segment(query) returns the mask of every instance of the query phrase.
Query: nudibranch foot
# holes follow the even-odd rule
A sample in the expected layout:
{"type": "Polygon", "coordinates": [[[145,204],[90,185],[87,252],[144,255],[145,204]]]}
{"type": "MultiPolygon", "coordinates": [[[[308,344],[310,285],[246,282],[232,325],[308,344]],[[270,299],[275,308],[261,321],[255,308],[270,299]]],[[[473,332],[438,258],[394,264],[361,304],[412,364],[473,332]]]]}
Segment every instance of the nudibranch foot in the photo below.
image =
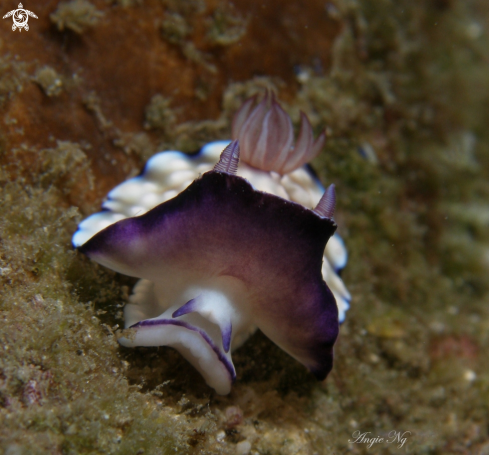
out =
{"type": "Polygon", "coordinates": [[[230,354],[225,352],[214,343],[212,335],[215,335],[215,327],[211,324],[206,324],[204,320],[197,315],[191,317],[189,322],[173,319],[170,314],[164,313],[160,318],[144,320],[132,326],[135,331],[134,337],[126,338],[120,338],[119,343],[125,347],[148,346],[168,346],[176,349],[197,369],[209,386],[216,390],[218,394],[224,395],[230,392],[232,383],[235,381],[236,375],[230,354]]]}

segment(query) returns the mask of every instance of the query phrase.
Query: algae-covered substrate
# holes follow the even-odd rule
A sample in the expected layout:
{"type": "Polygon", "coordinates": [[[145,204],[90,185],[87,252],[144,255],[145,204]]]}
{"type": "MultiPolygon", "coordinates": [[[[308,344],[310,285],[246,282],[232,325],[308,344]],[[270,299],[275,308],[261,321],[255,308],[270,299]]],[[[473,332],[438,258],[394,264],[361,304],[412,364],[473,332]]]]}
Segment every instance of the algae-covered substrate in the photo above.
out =
{"type": "MultiPolygon", "coordinates": [[[[484,0],[339,0],[332,2],[224,2],[206,0],[74,0],[23,5],[39,17],[29,19],[30,30],[12,32],[11,17],[0,23],[0,146],[1,154],[0,281],[0,452],[6,454],[345,454],[488,454],[489,355],[489,257],[488,8],[484,0]],[[326,126],[329,141],[313,165],[324,184],[336,183],[338,230],[347,245],[350,259],[342,277],[352,294],[352,303],[335,349],[335,366],[326,381],[320,384],[300,365],[258,332],[233,355],[238,377],[229,396],[217,396],[178,353],[168,348],[121,348],[116,341],[123,326],[122,309],[135,281],[100,267],[72,249],[70,240],[79,220],[98,210],[107,191],[119,182],[138,173],[147,158],[161,149],[193,151],[208,141],[230,137],[230,117],[247,95],[274,88],[297,127],[300,109],[307,113],[317,133],[326,126]]],[[[2,15],[17,7],[13,2],[2,2],[2,15]]]]}

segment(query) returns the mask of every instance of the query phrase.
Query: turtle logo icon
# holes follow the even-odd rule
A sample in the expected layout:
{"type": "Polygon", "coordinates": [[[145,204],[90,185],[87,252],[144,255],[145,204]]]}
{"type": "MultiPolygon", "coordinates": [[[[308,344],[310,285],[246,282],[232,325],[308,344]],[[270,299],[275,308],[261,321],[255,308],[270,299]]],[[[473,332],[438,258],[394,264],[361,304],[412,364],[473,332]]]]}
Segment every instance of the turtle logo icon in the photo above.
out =
{"type": "Polygon", "coordinates": [[[14,31],[18,28],[20,33],[23,27],[27,31],[29,30],[28,21],[29,16],[33,17],[37,19],[38,17],[32,12],[22,8],[24,7],[20,2],[17,9],[9,12],[3,16],[3,19],[7,18],[11,16],[13,17],[13,21],[12,30],[14,31]]]}

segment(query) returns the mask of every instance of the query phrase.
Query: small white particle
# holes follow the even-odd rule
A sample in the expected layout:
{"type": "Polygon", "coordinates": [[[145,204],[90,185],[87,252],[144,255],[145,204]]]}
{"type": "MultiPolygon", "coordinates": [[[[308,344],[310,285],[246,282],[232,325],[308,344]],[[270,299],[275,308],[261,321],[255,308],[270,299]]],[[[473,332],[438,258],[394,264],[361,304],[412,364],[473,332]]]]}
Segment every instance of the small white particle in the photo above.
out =
{"type": "Polygon", "coordinates": [[[475,40],[481,37],[483,33],[483,29],[480,24],[473,22],[468,26],[466,30],[467,36],[469,38],[475,40]]]}
{"type": "Polygon", "coordinates": [[[371,353],[369,357],[371,362],[374,363],[378,363],[380,360],[379,356],[374,353],[371,353]]]}
{"type": "Polygon", "coordinates": [[[6,276],[13,270],[9,267],[3,267],[5,268],[0,268],[0,276],[6,276]]]}
{"type": "Polygon", "coordinates": [[[216,440],[219,442],[223,442],[226,435],[224,431],[222,431],[222,430],[218,432],[216,436],[216,440]]]}
{"type": "Polygon", "coordinates": [[[245,440],[246,441],[242,441],[237,444],[236,445],[236,452],[234,452],[238,455],[248,455],[250,452],[251,448],[251,444],[250,442],[245,440]]]}

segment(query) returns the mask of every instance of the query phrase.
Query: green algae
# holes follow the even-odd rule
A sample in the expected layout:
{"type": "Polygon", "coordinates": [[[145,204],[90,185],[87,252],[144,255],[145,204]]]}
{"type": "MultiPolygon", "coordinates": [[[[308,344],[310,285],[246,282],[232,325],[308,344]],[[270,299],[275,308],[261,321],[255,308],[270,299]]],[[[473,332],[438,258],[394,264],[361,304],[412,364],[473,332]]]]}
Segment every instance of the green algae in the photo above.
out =
{"type": "Polygon", "coordinates": [[[152,97],[149,104],[145,110],[145,122],[144,127],[148,129],[162,129],[166,134],[170,134],[171,129],[174,128],[176,120],[176,116],[174,112],[170,107],[171,99],[166,98],[160,94],[157,94],[152,97]]]}
{"type": "Polygon", "coordinates": [[[208,29],[207,36],[211,44],[222,46],[227,46],[239,42],[242,37],[246,34],[247,21],[236,11],[232,3],[221,2],[213,13],[211,18],[208,21],[208,29]]]}
{"type": "MultiPolygon", "coordinates": [[[[0,420],[0,447],[4,453],[231,453],[249,442],[252,454],[412,453],[419,454],[482,453],[487,451],[489,380],[487,365],[489,316],[487,305],[489,163],[486,102],[489,94],[481,61],[486,56],[487,36],[478,32],[480,2],[341,1],[332,12],[346,23],[335,44],[331,68],[325,75],[309,67],[301,70],[298,93],[286,103],[296,123],[300,108],[307,112],[316,130],[327,125],[328,145],[314,163],[323,183],[337,183],[339,228],[351,255],[343,277],[354,297],[337,345],[335,368],[326,382],[319,384],[299,365],[259,333],[233,355],[239,377],[229,397],[216,397],[187,363],[170,348],[122,349],[115,342],[122,324],[121,309],[134,282],[95,265],[71,250],[70,238],[81,218],[77,206],[87,213],[98,209],[83,203],[83,194],[96,184],[82,145],[62,140],[52,149],[23,151],[3,150],[1,179],[0,264],[1,293],[0,420]],[[394,444],[348,444],[356,430],[384,436],[393,430],[411,432],[403,449],[394,444]],[[232,405],[243,411],[243,422],[230,428],[225,410],[232,405]],[[28,168],[19,163],[28,155],[28,168]]],[[[282,88],[279,81],[261,78],[229,85],[224,93],[222,115],[218,119],[172,126],[175,118],[164,102],[155,127],[161,131],[161,144],[190,151],[209,140],[228,137],[231,117],[240,101],[262,87],[282,88]]],[[[25,64],[2,63],[0,95],[4,101],[16,96],[24,82],[25,64]]]]}
{"type": "Polygon", "coordinates": [[[19,61],[20,60],[18,56],[12,56],[8,55],[1,59],[0,60],[0,106],[4,106],[6,102],[22,90],[23,83],[28,76],[27,73],[27,66],[25,62],[19,61]]]}
{"type": "Polygon", "coordinates": [[[61,2],[55,12],[50,15],[51,20],[60,31],[68,29],[78,34],[82,34],[87,29],[96,25],[104,15],[101,11],[97,10],[97,8],[87,0],[72,0],[68,2],[61,2]]]}
{"type": "MultiPolygon", "coordinates": [[[[1,357],[0,362],[1,379],[0,394],[0,439],[4,450],[14,453],[100,453],[104,452],[135,453],[125,443],[123,435],[136,431],[138,444],[142,448],[148,447],[148,440],[159,439],[158,443],[151,442],[151,446],[161,451],[178,446],[173,435],[165,430],[167,420],[161,415],[141,428],[136,419],[155,413],[155,406],[139,394],[132,395],[130,387],[121,375],[125,365],[117,358],[117,344],[114,337],[97,319],[90,303],[80,303],[72,286],[66,278],[72,268],[76,262],[76,254],[70,247],[70,235],[80,217],[76,208],[63,205],[60,190],[53,185],[46,189],[41,182],[29,182],[21,178],[9,183],[3,175],[1,205],[5,214],[1,224],[2,253],[1,257],[2,305],[1,357]]],[[[64,166],[65,174],[78,174],[78,162],[73,159],[71,167],[64,166]]],[[[50,178],[47,173],[41,173],[40,177],[50,178]]],[[[60,163],[67,164],[62,157],[60,163]]],[[[38,159],[45,159],[41,153],[38,159]]]]}
{"type": "Polygon", "coordinates": [[[63,87],[63,83],[61,78],[59,74],[52,68],[46,65],[37,71],[35,77],[35,81],[39,84],[46,94],[48,96],[58,96],[61,92],[63,87]]]}

